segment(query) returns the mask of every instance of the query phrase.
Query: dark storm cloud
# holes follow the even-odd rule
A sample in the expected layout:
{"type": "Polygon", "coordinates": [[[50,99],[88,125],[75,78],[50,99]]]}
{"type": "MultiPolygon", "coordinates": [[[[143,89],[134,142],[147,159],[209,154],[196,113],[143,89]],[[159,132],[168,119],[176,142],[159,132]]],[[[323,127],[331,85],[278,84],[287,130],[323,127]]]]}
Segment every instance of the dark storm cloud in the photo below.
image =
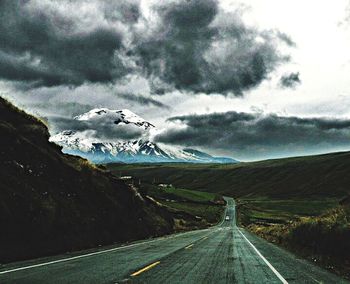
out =
{"type": "Polygon", "coordinates": [[[240,96],[244,91],[259,85],[278,64],[288,60],[288,57],[281,55],[277,50],[277,45],[282,41],[292,46],[292,41],[288,36],[278,32],[270,31],[263,31],[247,26],[242,22],[240,13],[225,13],[218,6],[218,2],[214,0],[185,0],[181,1],[172,1],[160,5],[155,8],[159,17],[159,22],[152,32],[139,35],[134,53],[140,56],[141,64],[147,76],[157,79],[154,86],[156,93],[158,85],[162,86],[159,93],[163,93],[163,85],[158,83],[157,78],[169,86],[181,90],[196,92],[228,94],[233,93],[240,96]]]}
{"type": "Polygon", "coordinates": [[[280,79],[280,85],[285,88],[294,88],[301,83],[300,76],[299,72],[295,73],[292,73],[283,75],[280,79]]]}
{"type": "Polygon", "coordinates": [[[122,93],[117,95],[119,97],[132,102],[135,102],[141,105],[151,105],[155,106],[159,108],[169,109],[171,108],[167,105],[157,100],[147,97],[136,95],[129,93],[122,93]]]}
{"type": "Polygon", "coordinates": [[[283,117],[272,114],[268,115],[231,112],[225,113],[217,113],[205,115],[193,115],[174,117],[169,119],[169,121],[183,124],[187,127],[178,127],[174,126],[170,128],[156,137],[156,141],[186,146],[195,146],[233,151],[245,157],[258,157],[263,153],[272,154],[285,151],[291,153],[296,152],[301,149],[305,150],[326,149],[342,146],[350,146],[350,120],[343,120],[320,118],[309,118],[283,117]]]}
{"type": "Polygon", "coordinates": [[[151,8],[153,13],[151,19],[147,19],[142,15],[138,0],[119,1],[107,0],[79,0],[75,1],[63,0],[0,0],[0,78],[20,82],[26,87],[69,85],[77,86],[86,83],[105,83],[114,82],[131,74],[145,76],[154,92],[158,94],[174,90],[182,91],[241,95],[246,91],[259,85],[280,64],[289,59],[278,51],[279,44],[284,43],[293,47],[293,41],[286,35],[278,31],[261,30],[245,25],[241,18],[241,12],[226,13],[219,6],[217,0],[183,0],[161,1],[151,8]]]}
{"type": "MultiPolygon", "coordinates": [[[[110,20],[109,24],[95,24],[95,26],[85,26],[81,19],[75,16],[73,11],[59,12],[61,8],[74,4],[70,1],[46,1],[2,0],[0,4],[0,77],[10,80],[25,81],[34,81],[39,85],[51,86],[65,84],[79,85],[86,81],[95,82],[107,82],[127,74],[128,70],[119,57],[114,54],[122,49],[123,33],[113,26],[119,21],[134,22],[139,16],[138,6],[132,2],[127,2],[118,5],[110,1],[102,1],[98,4],[106,11],[104,15],[106,21],[110,20]],[[112,8],[120,13],[113,15],[113,10],[107,8],[112,8]]],[[[85,1],[76,1],[76,5],[80,3],[83,5],[85,1]]]]}
{"type": "Polygon", "coordinates": [[[82,121],[61,117],[50,117],[49,120],[53,126],[51,129],[53,134],[60,132],[64,130],[71,130],[81,132],[85,132],[90,133],[91,137],[97,138],[100,140],[110,141],[127,140],[137,139],[141,137],[145,134],[145,131],[134,125],[119,125],[117,126],[113,124],[107,123],[104,124],[100,122],[97,124],[93,122],[86,121],[82,121]]]}

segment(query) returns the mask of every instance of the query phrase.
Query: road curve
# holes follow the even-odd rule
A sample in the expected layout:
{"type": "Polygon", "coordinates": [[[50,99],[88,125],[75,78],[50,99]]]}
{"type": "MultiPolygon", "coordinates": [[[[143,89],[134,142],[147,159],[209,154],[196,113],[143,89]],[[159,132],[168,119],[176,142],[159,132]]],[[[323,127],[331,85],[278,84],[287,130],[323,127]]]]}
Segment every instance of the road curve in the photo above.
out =
{"type": "Polygon", "coordinates": [[[65,256],[15,263],[0,267],[0,283],[126,283],[287,283],[349,283],[342,279],[265,241],[254,235],[236,226],[235,211],[235,204],[233,198],[227,198],[227,207],[225,217],[221,224],[209,229],[193,231],[145,241],[137,242],[130,245],[109,248],[69,257],[65,256]]]}

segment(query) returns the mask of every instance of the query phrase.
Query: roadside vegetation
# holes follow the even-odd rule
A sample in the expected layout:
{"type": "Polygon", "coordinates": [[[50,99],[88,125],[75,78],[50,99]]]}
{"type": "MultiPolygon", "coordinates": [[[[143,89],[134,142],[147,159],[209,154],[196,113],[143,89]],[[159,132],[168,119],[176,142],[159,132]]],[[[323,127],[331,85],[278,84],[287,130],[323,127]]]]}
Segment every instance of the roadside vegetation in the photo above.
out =
{"type": "Polygon", "coordinates": [[[145,182],[146,183],[141,182],[138,186],[142,195],[150,197],[166,207],[167,209],[172,215],[174,219],[174,231],[180,231],[189,230],[209,227],[216,224],[222,220],[225,208],[225,202],[221,196],[217,194],[200,191],[195,191],[186,189],[176,188],[169,184],[152,184],[145,182]]]}
{"type": "Polygon", "coordinates": [[[284,224],[302,217],[312,217],[317,216],[338,205],[338,201],[335,199],[313,200],[295,200],[291,199],[285,200],[270,200],[261,198],[249,199],[243,199],[239,199],[238,207],[239,215],[239,220],[241,224],[246,226],[252,224],[284,224]]]}
{"type": "Polygon", "coordinates": [[[332,199],[327,200],[274,200],[270,201],[252,200],[240,200],[238,207],[238,217],[240,224],[246,227],[247,229],[271,242],[278,244],[334,272],[350,279],[350,207],[346,200],[340,203],[332,199]]]}

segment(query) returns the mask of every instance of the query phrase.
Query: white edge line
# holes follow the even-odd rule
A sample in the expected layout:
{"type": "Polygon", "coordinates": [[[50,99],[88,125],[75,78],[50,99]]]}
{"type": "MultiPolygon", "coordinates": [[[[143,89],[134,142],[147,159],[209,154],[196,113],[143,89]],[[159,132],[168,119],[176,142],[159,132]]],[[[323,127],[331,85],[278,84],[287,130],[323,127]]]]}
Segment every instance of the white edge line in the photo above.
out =
{"type": "Polygon", "coordinates": [[[212,228],[208,228],[208,229],[189,231],[184,233],[169,235],[171,236],[162,237],[151,240],[146,241],[128,245],[121,246],[114,248],[103,250],[96,252],[89,253],[76,256],[73,257],[60,259],[48,262],[41,263],[22,267],[7,270],[3,271],[0,271],[0,275],[18,271],[25,270],[33,268],[40,267],[57,263],[65,262],[90,256],[102,254],[110,252],[124,249],[149,243],[150,243],[166,239],[176,238],[176,237],[185,235],[201,231],[202,232],[210,230],[212,228]]]}
{"type": "Polygon", "coordinates": [[[258,250],[246,237],[240,230],[237,226],[238,231],[250,245],[260,257],[274,273],[279,279],[282,283],[287,284],[289,283],[283,278],[283,277],[269,262],[258,250]]]}
{"type": "MultiPolygon", "coordinates": [[[[0,271],[0,275],[18,271],[25,270],[33,268],[40,267],[53,264],[70,261],[73,260],[91,256],[96,255],[102,254],[110,252],[124,249],[149,243],[150,243],[166,239],[169,239],[195,232],[200,232],[195,230],[196,231],[191,231],[183,233],[171,235],[170,236],[162,237],[151,240],[146,241],[128,245],[118,247],[90,253],[80,255],[72,257],[60,259],[48,262],[41,263],[27,266],[11,269],[3,271],[0,271]]],[[[205,229],[203,230],[199,230],[202,231],[206,231],[209,229],[205,229]]]]}
{"type": "Polygon", "coordinates": [[[73,257],[60,259],[53,261],[41,263],[28,266],[21,267],[3,271],[0,272],[0,275],[12,272],[24,270],[39,267],[57,263],[65,262],[77,259],[91,256],[105,253],[118,250],[135,246],[156,241],[157,240],[153,240],[145,242],[133,244],[105,250],[85,254],[76,256],[73,257]]]}
{"type": "MultiPolygon", "coordinates": [[[[59,259],[54,261],[46,262],[27,266],[11,269],[3,271],[0,271],[0,275],[18,271],[25,270],[33,268],[45,266],[58,263],[65,262],[90,256],[102,254],[127,248],[154,242],[165,239],[170,239],[176,237],[181,236],[192,233],[202,231],[202,232],[207,231],[212,229],[213,228],[209,228],[207,229],[190,231],[188,232],[170,235],[171,236],[162,237],[138,243],[127,245],[100,251],[80,255],[68,258],[59,259]]],[[[225,216],[221,223],[213,227],[217,227],[221,225],[224,221],[225,216]]],[[[226,205],[225,213],[225,215],[227,210],[227,206],[226,205]]]]}

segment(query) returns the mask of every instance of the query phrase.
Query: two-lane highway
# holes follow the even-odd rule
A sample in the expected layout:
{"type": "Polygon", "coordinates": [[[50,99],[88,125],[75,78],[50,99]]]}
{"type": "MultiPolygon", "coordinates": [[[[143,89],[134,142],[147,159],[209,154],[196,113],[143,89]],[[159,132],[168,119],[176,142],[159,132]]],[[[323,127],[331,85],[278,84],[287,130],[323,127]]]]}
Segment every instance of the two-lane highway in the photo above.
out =
{"type": "Polygon", "coordinates": [[[209,229],[188,232],[136,243],[125,246],[106,249],[65,258],[39,260],[17,264],[12,264],[0,269],[0,283],[120,283],[124,282],[141,283],[347,283],[346,281],[287,252],[237,227],[235,216],[235,206],[233,198],[227,198],[227,207],[225,217],[221,224],[209,229]]]}

